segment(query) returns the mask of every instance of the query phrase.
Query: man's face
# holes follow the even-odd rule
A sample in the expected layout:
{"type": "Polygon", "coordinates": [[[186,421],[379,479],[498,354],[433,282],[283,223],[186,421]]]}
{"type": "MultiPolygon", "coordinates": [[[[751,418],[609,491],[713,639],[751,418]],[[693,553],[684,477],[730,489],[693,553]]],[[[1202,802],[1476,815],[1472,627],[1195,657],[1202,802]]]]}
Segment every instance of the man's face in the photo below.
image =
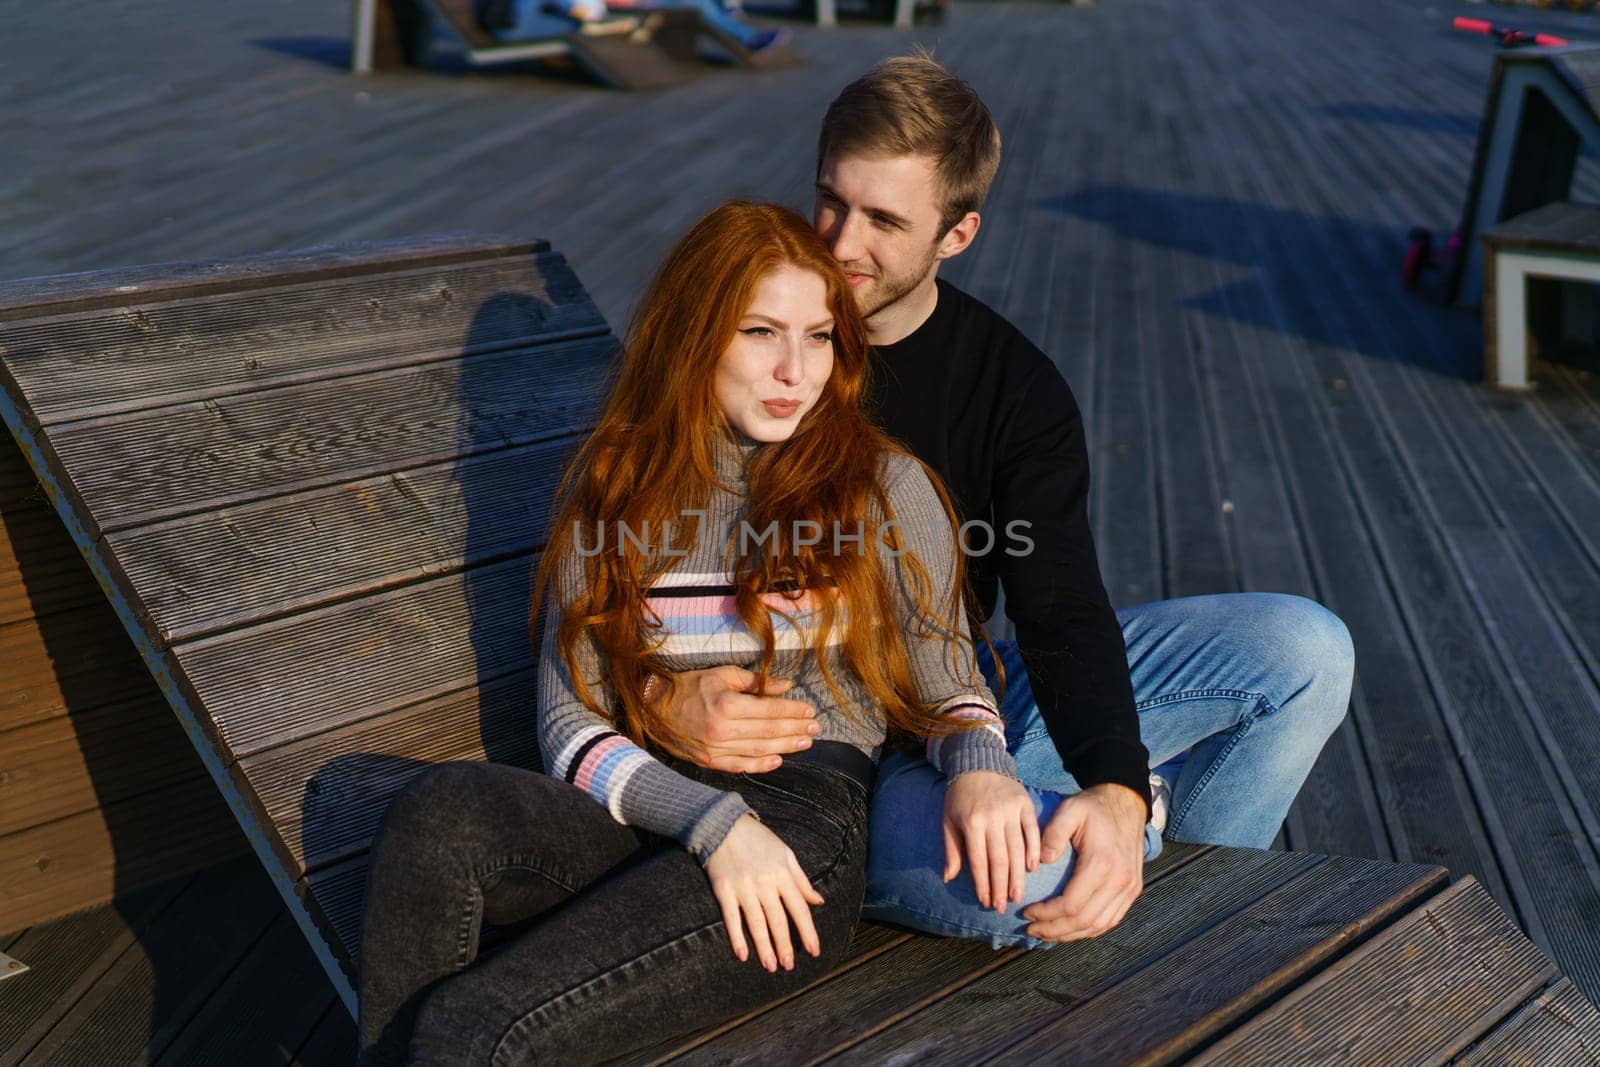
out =
{"type": "Polygon", "coordinates": [[[886,156],[827,156],[818,175],[813,223],[824,237],[848,276],[857,305],[864,317],[870,317],[911,293],[934,272],[941,238],[940,199],[933,158],[920,155],[886,156]]]}

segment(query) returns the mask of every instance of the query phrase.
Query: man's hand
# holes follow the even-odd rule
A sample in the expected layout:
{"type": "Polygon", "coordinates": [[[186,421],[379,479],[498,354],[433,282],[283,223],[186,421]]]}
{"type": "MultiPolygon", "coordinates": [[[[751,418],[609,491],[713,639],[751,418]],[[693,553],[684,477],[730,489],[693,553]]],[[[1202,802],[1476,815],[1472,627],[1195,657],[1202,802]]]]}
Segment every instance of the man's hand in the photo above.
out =
{"type": "Polygon", "coordinates": [[[1116,927],[1141,893],[1146,807],[1143,798],[1125,786],[1109,783],[1095,786],[1065,798],[1048,824],[1042,838],[1042,860],[1048,864],[1059,858],[1068,844],[1076,851],[1076,861],[1065,891],[1060,896],[1028,906],[1020,913],[1031,923],[1025,932],[1041,940],[1066,941],[1096,937],[1116,927]]]}
{"type": "Polygon", "coordinates": [[[1026,873],[1037,869],[1040,853],[1040,836],[1033,801],[1019,781],[993,771],[971,771],[957,776],[947,784],[942,825],[946,860],[943,878],[947,883],[959,874],[962,864],[962,847],[966,847],[977,899],[983,905],[1003,914],[1010,903],[1022,901],[1026,873]]]}
{"type": "Polygon", "coordinates": [[[813,707],[805,702],[778,698],[792,687],[792,680],[771,679],[764,695],[754,694],[756,676],[751,672],[732,665],[674,674],[675,686],[671,702],[659,710],[690,739],[684,746],[665,745],[670,753],[705,768],[730,773],[759,773],[773,770],[782,764],[781,755],[810,747],[812,737],[820,731],[813,707]]]}

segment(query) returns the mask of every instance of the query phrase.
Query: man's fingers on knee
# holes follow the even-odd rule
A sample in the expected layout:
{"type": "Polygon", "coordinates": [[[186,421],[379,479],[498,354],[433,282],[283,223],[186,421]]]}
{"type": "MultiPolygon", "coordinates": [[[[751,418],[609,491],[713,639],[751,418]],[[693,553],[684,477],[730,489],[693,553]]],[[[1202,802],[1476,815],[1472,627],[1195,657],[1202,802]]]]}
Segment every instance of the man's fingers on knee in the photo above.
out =
{"type": "Polygon", "coordinates": [[[1062,858],[1071,846],[1071,833],[1058,828],[1059,824],[1053,822],[1043,830],[1040,836],[1042,862],[1052,863],[1062,858]]]}
{"type": "Polygon", "coordinates": [[[1079,939],[1085,935],[1083,927],[1079,924],[1062,920],[1032,924],[1026,930],[1027,934],[1040,940],[1062,943],[1079,939]]]}

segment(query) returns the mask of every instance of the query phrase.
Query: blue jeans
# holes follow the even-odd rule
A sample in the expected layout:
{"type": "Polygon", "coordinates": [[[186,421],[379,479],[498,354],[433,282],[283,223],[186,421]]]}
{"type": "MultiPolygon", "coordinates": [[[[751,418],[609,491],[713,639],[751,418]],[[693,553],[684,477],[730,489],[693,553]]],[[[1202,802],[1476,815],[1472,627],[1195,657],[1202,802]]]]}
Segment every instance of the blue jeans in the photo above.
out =
{"type": "MultiPolygon", "coordinates": [[[[1346,714],[1353,677],[1353,649],[1347,628],[1332,612],[1302,597],[1248,593],[1185,598],[1119,610],[1143,741],[1153,765],[1172,785],[1172,809],[1165,836],[1171,840],[1262,848],[1270,844],[1323,746],[1346,714]]],[[[893,753],[880,766],[873,802],[865,915],[933,933],[987,940],[993,947],[1050,945],[1024,934],[1023,907],[1060,895],[1072,873],[1073,851],[1027,875],[1022,902],[1000,914],[979,905],[968,867],[948,885],[941,880],[944,861],[941,824],[946,779],[921,759],[893,753]]],[[[1080,788],[1064,768],[1038,712],[1016,644],[1002,641],[995,646],[1006,668],[1007,690],[1000,699],[1010,748],[1043,827],[1063,800],[1080,788]]],[[[1146,860],[1160,852],[1160,836],[1146,826],[1146,860]]],[[[995,677],[987,649],[979,648],[979,662],[992,687],[995,677]]]]}
{"type": "MultiPolygon", "coordinates": [[[[572,31],[574,22],[559,12],[571,7],[571,0],[515,0],[513,7],[515,23],[512,27],[496,32],[497,39],[503,42],[535,40],[564,35],[572,31]]],[[[743,48],[754,48],[762,39],[762,31],[744,22],[726,8],[720,0],[639,0],[635,2],[617,3],[616,11],[621,14],[640,9],[669,8],[688,8],[698,12],[703,22],[732,38],[743,48]]]]}
{"type": "MultiPolygon", "coordinates": [[[[726,8],[720,0],[641,0],[636,6],[642,8],[689,8],[698,12],[703,23],[718,30],[735,41],[743,48],[754,49],[765,36],[762,30],[745,22],[726,8]]],[[[620,9],[626,11],[628,7],[624,6],[620,9]]]]}

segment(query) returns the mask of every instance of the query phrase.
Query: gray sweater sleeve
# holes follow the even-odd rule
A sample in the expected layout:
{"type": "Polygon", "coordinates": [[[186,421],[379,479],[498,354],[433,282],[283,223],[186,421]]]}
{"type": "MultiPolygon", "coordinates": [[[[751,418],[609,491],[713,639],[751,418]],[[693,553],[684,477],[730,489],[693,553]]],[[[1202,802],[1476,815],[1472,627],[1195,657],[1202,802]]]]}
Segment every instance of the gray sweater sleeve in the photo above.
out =
{"type": "MultiPolygon", "coordinates": [[[[981,721],[983,726],[943,737],[928,738],[927,761],[950,778],[972,771],[989,770],[1017,779],[1016,766],[1006,747],[1004,726],[995,699],[980,675],[965,621],[964,602],[958,601],[959,644],[952,644],[950,631],[921,608],[912,592],[911,575],[902,556],[888,560],[894,571],[899,620],[905,633],[913,677],[921,700],[951,717],[981,721]]],[[[950,600],[955,581],[956,545],[946,514],[922,465],[907,455],[889,455],[882,480],[904,544],[927,571],[929,602],[939,613],[950,600]]]]}
{"type": "MultiPolygon", "coordinates": [[[[704,864],[716,850],[739,817],[753,811],[737,792],[720,790],[680,774],[612,728],[612,724],[589,709],[577,697],[571,675],[556,648],[557,613],[548,609],[544,615],[538,681],[538,738],[547,773],[577,786],[606,808],[617,822],[674,838],[704,864]]],[[[605,707],[617,708],[615,692],[604,672],[598,647],[587,636],[578,646],[576,657],[591,694],[605,707]]],[[[575,556],[564,561],[551,600],[565,607],[576,598],[565,591],[577,588],[583,572],[575,556]]]]}

